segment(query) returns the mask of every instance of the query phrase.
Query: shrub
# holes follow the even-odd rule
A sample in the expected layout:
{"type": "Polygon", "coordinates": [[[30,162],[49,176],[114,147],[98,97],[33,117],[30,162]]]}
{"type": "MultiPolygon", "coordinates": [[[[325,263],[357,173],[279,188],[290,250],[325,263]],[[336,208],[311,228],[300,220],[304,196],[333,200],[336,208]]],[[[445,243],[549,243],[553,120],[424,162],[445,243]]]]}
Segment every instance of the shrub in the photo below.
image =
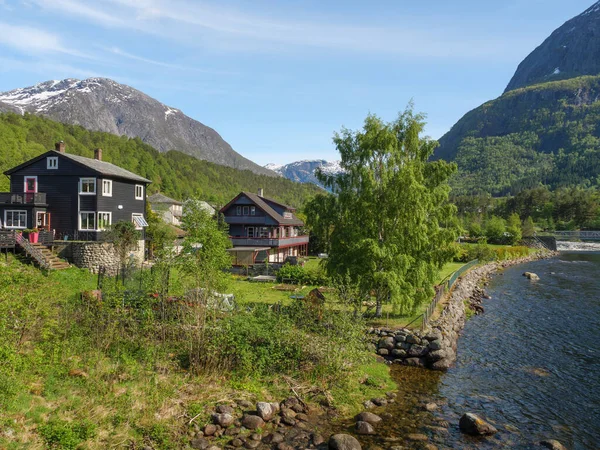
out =
{"type": "Polygon", "coordinates": [[[46,444],[51,448],[68,450],[77,448],[83,442],[95,436],[95,425],[88,421],[76,422],[70,422],[54,419],[39,427],[39,433],[46,444]]]}
{"type": "Polygon", "coordinates": [[[281,267],[277,273],[277,278],[278,282],[289,281],[292,283],[310,285],[314,286],[319,285],[324,285],[328,283],[328,279],[325,274],[320,268],[308,269],[298,265],[293,265],[286,263],[281,267]]]}

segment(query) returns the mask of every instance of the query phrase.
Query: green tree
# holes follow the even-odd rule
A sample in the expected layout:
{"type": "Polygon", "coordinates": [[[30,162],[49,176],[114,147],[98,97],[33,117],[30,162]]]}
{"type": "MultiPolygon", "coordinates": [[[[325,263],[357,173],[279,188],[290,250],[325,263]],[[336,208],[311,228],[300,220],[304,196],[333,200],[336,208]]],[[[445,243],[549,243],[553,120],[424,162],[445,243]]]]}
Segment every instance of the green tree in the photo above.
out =
{"type": "Polygon", "coordinates": [[[520,216],[516,213],[514,213],[509,216],[507,223],[506,230],[509,235],[507,238],[508,242],[513,245],[519,242],[522,238],[522,230],[520,216]]]}
{"type": "Polygon", "coordinates": [[[383,302],[391,301],[396,312],[407,313],[434,296],[433,286],[439,268],[455,254],[452,244],[457,237],[456,208],[448,202],[449,187],[447,180],[456,169],[455,165],[440,161],[427,161],[438,143],[421,136],[425,124],[423,114],[414,114],[411,105],[395,121],[388,124],[372,114],[367,117],[362,130],[356,131],[345,129],[334,135],[334,142],[340,154],[343,173],[333,176],[319,175],[322,182],[336,194],[314,202],[306,211],[310,224],[321,223],[324,229],[330,229],[330,254],[326,262],[327,273],[332,277],[349,275],[352,281],[359,284],[363,295],[374,295],[377,306],[376,315],[381,316],[383,302]]]}
{"type": "Polygon", "coordinates": [[[119,258],[120,266],[123,271],[126,266],[128,258],[131,252],[137,249],[139,238],[140,240],[140,233],[135,229],[135,225],[131,222],[127,221],[118,221],[117,223],[113,224],[107,232],[106,239],[112,243],[119,258]]]}
{"type": "Polygon", "coordinates": [[[531,216],[530,216],[523,222],[522,229],[522,233],[523,237],[533,237],[535,234],[535,227],[534,222],[531,216]]]}
{"type": "Polygon", "coordinates": [[[499,244],[504,242],[505,238],[506,226],[506,221],[502,218],[494,215],[489,218],[485,225],[485,236],[491,244],[492,243],[499,244]]]}

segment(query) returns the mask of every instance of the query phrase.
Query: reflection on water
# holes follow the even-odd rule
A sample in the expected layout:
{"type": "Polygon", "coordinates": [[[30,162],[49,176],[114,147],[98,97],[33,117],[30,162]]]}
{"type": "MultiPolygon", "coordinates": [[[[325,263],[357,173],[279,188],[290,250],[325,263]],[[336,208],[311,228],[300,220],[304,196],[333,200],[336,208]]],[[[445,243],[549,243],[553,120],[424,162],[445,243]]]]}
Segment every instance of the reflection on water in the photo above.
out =
{"type": "MultiPolygon", "coordinates": [[[[459,342],[457,365],[445,374],[394,366],[393,373],[400,387],[396,403],[376,412],[387,416],[377,429],[378,435],[359,438],[366,448],[426,448],[427,442],[406,439],[409,434],[425,434],[437,448],[472,449],[505,448],[530,449],[543,439],[556,439],[572,450],[600,449],[600,253],[568,253],[554,259],[534,262],[508,269],[493,279],[487,291],[493,299],[485,301],[486,312],[468,322],[459,342]],[[485,418],[500,430],[497,435],[481,439],[462,435],[458,429],[458,421],[463,412],[473,412],[485,418]],[[537,273],[541,279],[534,283],[521,275],[525,271],[537,273]],[[432,412],[425,411],[424,404],[428,401],[436,402],[438,409],[432,412]]],[[[352,425],[349,421],[344,428],[349,431],[352,425]]]]}

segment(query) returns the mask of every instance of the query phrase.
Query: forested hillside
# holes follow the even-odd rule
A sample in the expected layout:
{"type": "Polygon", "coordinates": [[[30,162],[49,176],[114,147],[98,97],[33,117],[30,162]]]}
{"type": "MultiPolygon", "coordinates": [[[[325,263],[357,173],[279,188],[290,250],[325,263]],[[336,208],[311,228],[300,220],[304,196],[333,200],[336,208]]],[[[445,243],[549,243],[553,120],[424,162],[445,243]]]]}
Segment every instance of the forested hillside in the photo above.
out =
{"type": "MultiPolygon", "coordinates": [[[[108,133],[90,131],[78,126],[67,125],[29,114],[21,115],[8,113],[0,115],[0,173],[53,148],[56,141],[63,140],[66,144],[67,152],[93,158],[93,149],[103,148],[103,159],[150,179],[154,182],[148,188],[149,194],[158,191],[177,199],[184,199],[193,196],[218,204],[224,204],[242,190],[257,192],[258,188],[263,187],[266,195],[299,208],[309,198],[321,190],[314,185],[295,183],[281,177],[258,175],[248,170],[238,170],[200,160],[177,151],[161,153],[138,138],[119,137],[108,133]]],[[[0,177],[0,191],[8,191],[9,187],[8,178],[0,177]]]]}
{"type": "Polygon", "coordinates": [[[453,179],[454,195],[485,193],[496,195],[514,194],[523,189],[534,187],[542,183],[554,188],[568,185],[597,186],[600,180],[600,77],[585,76],[568,80],[556,81],[514,90],[506,93],[497,99],[486,103],[465,115],[440,141],[440,147],[436,153],[437,157],[456,161],[460,170],[453,179]]]}

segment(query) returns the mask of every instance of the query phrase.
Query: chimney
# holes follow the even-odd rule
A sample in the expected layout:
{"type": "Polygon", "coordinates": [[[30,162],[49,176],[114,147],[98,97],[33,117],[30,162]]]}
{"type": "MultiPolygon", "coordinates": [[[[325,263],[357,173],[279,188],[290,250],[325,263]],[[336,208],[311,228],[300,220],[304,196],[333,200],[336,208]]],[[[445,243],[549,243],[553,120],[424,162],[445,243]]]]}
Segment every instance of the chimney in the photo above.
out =
{"type": "Polygon", "coordinates": [[[264,192],[263,188],[259,188],[258,191],[258,195],[259,197],[263,197],[264,193],[264,192]]]}
{"type": "Polygon", "coordinates": [[[94,150],[94,159],[97,160],[102,161],[102,149],[100,148],[98,148],[94,150]]]}
{"type": "Polygon", "coordinates": [[[65,153],[66,143],[65,145],[64,141],[60,141],[55,144],[55,150],[61,153],[65,153]]]}

